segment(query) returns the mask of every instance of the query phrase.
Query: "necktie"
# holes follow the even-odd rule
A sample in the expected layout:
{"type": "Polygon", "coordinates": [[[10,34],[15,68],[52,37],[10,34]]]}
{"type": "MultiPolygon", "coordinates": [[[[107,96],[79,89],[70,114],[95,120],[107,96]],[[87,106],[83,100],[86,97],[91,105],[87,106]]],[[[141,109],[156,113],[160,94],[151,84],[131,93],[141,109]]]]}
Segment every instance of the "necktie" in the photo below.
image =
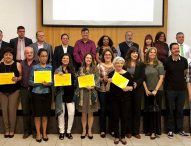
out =
{"type": "Polygon", "coordinates": [[[183,58],[184,57],[184,53],[183,46],[184,45],[180,44],[180,54],[183,58]]]}

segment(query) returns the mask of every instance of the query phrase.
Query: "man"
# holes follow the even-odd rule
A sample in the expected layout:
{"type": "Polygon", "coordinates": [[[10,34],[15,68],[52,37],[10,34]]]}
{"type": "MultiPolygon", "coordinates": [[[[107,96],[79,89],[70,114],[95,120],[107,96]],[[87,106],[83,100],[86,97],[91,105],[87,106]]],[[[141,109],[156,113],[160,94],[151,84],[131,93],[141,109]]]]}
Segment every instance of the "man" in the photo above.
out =
{"type": "Polygon", "coordinates": [[[37,62],[38,60],[38,56],[37,54],[39,49],[43,48],[47,50],[48,52],[48,63],[52,63],[53,51],[52,46],[49,44],[45,42],[45,36],[44,32],[40,31],[38,31],[37,30],[36,35],[37,42],[34,43],[29,46],[32,47],[34,50],[34,58],[37,62]]]}
{"type": "Polygon", "coordinates": [[[32,104],[31,97],[31,93],[30,88],[28,84],[30,72],[31,72],[32,66],[37,64],[37,63],[34,59],[34,52],[33,48],[29,47],[26,47],[24,51],[25,57],[26,59],[21,62],[22,70],[21,90],[20,92],[21,96],[21,102],[23,113],[23,117],[24,133],[23,137],[24,139],[29,137],[31,133],[35,134],[33,118],[32,119],[31,110],[32,104]]]}
{"type": "Polygon", "coordinates": [[[91,53],[93,56],[95,60],[96,54],[96,46],[94,42],[95,41],[90,40],[89,37],[89,29],[87,28],[82,28],[81,33],[82,39],[79,40],[75,43],[73,55],[78,67],[82,64],[84,55],[88,53],[91,53]]]}
{"type": "Polygon", "coordinates": [[[0,60],[2,60],[3,56],[3,52],[5,48],[10,47],[10,44],[2,40],[3,38],[3,33],[1,29],[0,31],[0,60]]]}
{"type": "Polygon", "coordinates": [[[188,45],[184,43],[184,33],[182,32],[178,32],[176,35],[176,39],[178,44],[179,44],[180,51],[180,55],[183,57],[185,57],[188,61],[189,64],[191,60],[191,49],[189,45],[188,47],[188,45]]]}
{"type": "Polygon", "coordinates": [[[67,53],[71,55],[73,62],[74,64],[73,49],[75,49],[71,46],[69,46],[69,38],[68,34],[65,34],[65,33],[61,35],[61,39],[62,43],[60,46],[56,46],[54,51],[53,60],[53,64],[54,70],[58,68],[61,64],[60,59],[61,61],[61,57],[63,56],[63,54],[67,53]]]}
{"type": "Polygon", "coordinates": [[[180,52],[178,43],[171,43],[170,46],[171,55],[168,57],[164,65],[165,71],[166,71],[165,80],[165,86],[164,86],[166,97],[167,120],[167,122],[168,137],[173,139],[173,132],[175,132],[183,136],[189,136],[183,130],[183,110],[185,101],[185,97],[186,91],[185,93],[186,86],[185,77],[187,72],[188,66],[188,64],[187,59],[179,55],[180,52]],[[174,120],[174,116],[173,112],[175,109],[175,122],[174,120]]]}
{"type": "Polygon", "coordinates": [[[25,37],[25,28],[23,26],[19,26],[18,25],[17,30],[18,37],[15,38],[10,40],[10,44],[11,46],[14,50],[14,61],[16,58],[16,61],[20,62],[25,59],[24,56],[24,49],[25,47],[30,45],[31,43],[32,45],[32,40],[29,38],[25,37]]]}
{"type": "Polygon", "coordinates": [[[130,47],[135,46],[133,47],[137,48],[137,51],[140,52],[139,47],[139,45],[137,43],[133,42],[133,33],[131,31],[127,31],[125,35],[125,40],[127,40],[119,44],[119,46],[117,48],[118,56],[120,56],[124,58],[125,59],[127,53],[130,47]]]}

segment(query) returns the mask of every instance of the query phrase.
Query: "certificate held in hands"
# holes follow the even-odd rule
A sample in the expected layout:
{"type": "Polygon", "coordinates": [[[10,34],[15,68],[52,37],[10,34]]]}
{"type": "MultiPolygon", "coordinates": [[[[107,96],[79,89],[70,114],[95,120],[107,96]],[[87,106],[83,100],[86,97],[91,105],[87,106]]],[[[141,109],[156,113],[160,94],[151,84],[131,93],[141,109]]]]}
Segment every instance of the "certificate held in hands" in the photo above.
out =
{"type": "Polygon", "coordinates": [[[0,85],[13,84],[15,84],[14,80],[13,82],[12,79],[14,77],[14,73],[12,72],[10,73],[0,73],[0,85]]]}
{"type": "Polygon", "coordinates": [[[129,81],[128,79],[119,74],[120,73],[115,72],[112,78],[112,83],[119,87],[119,88],[123,88],[122,89],[126,87],[129,81]]]}
{"type": "Polygon", "coordinates": [[[51,71],[34,71],[34,83],[41,83],[45,82],[49,83],[52,82],[51,73],[51,71]]]}
{"type": "Polygon", "coordinates": [[[71,78],[71,74],[54,74],[54,86],[71,86],[72,85],[71,78]]]}
{"type": "Polygon", "coordinates": [[[78,78],[79,88],[88,87],[96,86],[95,85],[94,75],[92,73],[91,75],[87,75],[79,76],[78,78]]]}

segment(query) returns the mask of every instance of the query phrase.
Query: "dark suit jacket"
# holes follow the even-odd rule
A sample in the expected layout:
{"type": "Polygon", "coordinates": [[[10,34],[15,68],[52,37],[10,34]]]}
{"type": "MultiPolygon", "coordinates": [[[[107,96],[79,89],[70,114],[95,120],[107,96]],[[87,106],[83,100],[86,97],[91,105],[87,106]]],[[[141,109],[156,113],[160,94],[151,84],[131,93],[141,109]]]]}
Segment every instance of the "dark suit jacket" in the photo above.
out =
{"type": "Polygon", "coordinates": [[[4,41],[3,40],[1,45],[0,52],[0,61],[3,57],[3,53],[5,48],[10,47],[10,44],[4,41]]]}
{"type": "MultiPolygon", "coordinates": [[[[62,57],[64,53],[62,45],[58,46],[56,46],[54,51],[53,60],[53,64],[54,70],[58,68],[61,64],[61,57],[62,57]]],[[[74,63],[73,50],[75,49],[71,46],[68,46],[67,51],[67,53],[71,55],[73,63],[74,63]]]]}
{"type": "MultiPolygon", "coordinates": [[[[10,46],[13,48],[14,52],[14,59],[16,59],[17,50],[18,38],[19,37],[15,38],[14,38],[10,40],[10,46]]],[[[25,47],[28,46],[33,43],[31,39],[26,37],[24,37],[25,43],[25,47]]]]}

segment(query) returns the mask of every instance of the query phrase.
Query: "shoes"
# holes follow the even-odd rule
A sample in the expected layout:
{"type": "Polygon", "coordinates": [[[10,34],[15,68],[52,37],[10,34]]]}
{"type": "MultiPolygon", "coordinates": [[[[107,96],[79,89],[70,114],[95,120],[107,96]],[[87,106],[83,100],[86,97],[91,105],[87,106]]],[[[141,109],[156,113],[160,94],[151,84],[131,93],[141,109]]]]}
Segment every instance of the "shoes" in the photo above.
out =
{"type": "Polygon", "coordinates": [[[105,138],[106,136],[105,132],[101,132],[100,136],[101,138],[105,138]]]}
{"type": "Polygon", "coordinates": [[[141,139],[141,135],[139,134],[137,134],[133,136],[136,137],[134,138],[141,139]]]}
{"type": "Polygon", "coordinates": [[[132,134],[127,134],[126,136],[127,138],[131,138],[132,136],[132,134]]]}
{"type": "Polygon", "coordinates": [[[145,136],[151,136],[151,133],[145,133],[145,136]]]}
{"type": "Polygon", "coordinates": [[[42,140],[43,139],[35,139],[37,140],[35,141],[40,143],[42,140]]]}
{"type": "Polygon", "coordinates": [[[46,136],[47,137],[42,137],[43,141],[48,141],[48,137],[46,136]]]}
{"type": "Polygon", "coordinates": [[[156,139],[156,136],[153,132],[150,137],[151,141],[152,140],[156,139]]]}
{"type": "Polygon", "coordinates": [[[125,144],[126,146],[127,142],[124,137],[123,139],[122,137],[121,142],[124,146],[125,144]]]}
{"type": "Polygon", "coordinates": [[[9,134],[9,138],[13,138],[14,136],[14,134],[10,135],[9,134]]]}
{"type": "Polygon", "coordinates": [[[172,139],[173,137],[173,133],[174,132],[170,131],[168,133],[168,138],[172,139]]]}
{"type": "Polygon", "coordinates": [[[86,133],[84,131],[81,136],[81,139],[85,139],[86,135],[86,133]],[[85,133],[85,134],[84,135],[84,133],[85,133]]]}
{"type": "Polygon", "coordinates": [[[31,134],[27,133],[26,132],[23,136],[23,140],[24,139],[28,138],[31,134]]]}
{"type": "Polygon", "coordinates": [[[62,140],[64,139],[64,133],[60,133],[59,135],[59,139],[62,140]]]}
{"type": "Polygon", "coordinates": [[[93,135],[89,135],[88,133],[88,138],[91,139],[93,139],[93,135]]]}
{"type": "Polygon", "coordinates": [[[181,131],[176,134],[178,134],[182,136],[188,136],[190,135],[184,132],[185,131],[181,131]]]}
{"type": "Polygon", "coordinates": [[[66,137],[69,139],[73,139],[73,135],[72,137],[71,133],[66,133],[66,137]]]}
{"type": "Polygon", "coordinates": [[[8,134],[4,134],[4,138],[9,138],[9,134],[7,135],[8,134]]]}
{"type": "Polygon", "coordinates": [[[115,137],[114,144],[118,144],[120,140],[118,139],[120,138],[116,138],[115,137]]]}

